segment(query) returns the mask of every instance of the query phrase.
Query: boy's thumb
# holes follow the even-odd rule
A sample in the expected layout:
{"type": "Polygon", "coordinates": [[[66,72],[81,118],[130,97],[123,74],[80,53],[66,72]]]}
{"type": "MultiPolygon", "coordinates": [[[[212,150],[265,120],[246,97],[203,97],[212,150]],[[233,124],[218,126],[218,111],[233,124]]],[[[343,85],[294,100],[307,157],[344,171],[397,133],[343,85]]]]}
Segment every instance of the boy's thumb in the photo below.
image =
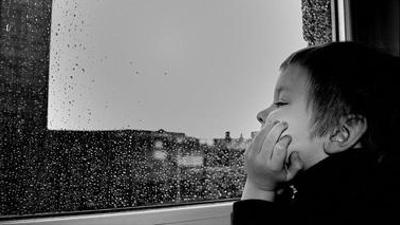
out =
{"type": "Polygon", "coordinates": [[[289,181],[293,179],[297,174],[300,171],[304,168],[304,164],[300,157],[298,152],[292,152],[290,155],[289,159],[290,161],[290,165],[287,171],[286,181],[289,181]]]}

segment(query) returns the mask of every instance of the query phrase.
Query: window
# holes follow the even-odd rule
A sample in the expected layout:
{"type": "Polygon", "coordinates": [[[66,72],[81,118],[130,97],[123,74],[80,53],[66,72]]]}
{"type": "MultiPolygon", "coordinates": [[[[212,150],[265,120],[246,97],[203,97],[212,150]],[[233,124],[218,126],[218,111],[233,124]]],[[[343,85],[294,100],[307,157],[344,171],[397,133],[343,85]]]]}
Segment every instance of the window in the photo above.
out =
{"type": "Polygon", "coordinates": [[[364,2],[362,5],[360,2],[348,0],[345,6],[347,7],[350,20],[348,20],[348,39],[370,45],[381,50],[394,55],[400,55],[400,5],[398,1],[392,0],[386,1],[379,5],[364,2]]]}
{"type": "MultiPolygon", "coordinates": [[[[255,117],[257,112],[272,102],[272,94],[280,62],[293,51],[307,45],[302,36],[302,20],[310,21],[314,10],[326,12],[329,1],[303,1],[248,1],[234,0],[212,1],[161,0],[125,1],[100,0],[70,1],[33,0],[29,1],[2,0],[0,5],[1,27],[1,66],[0,99],[1,103],[0,170],[0,216],[37,215],[50,213],[83,212],[93,210],[168,206],[239,198],[245,177],[241,157],[251,138],[251,133],[259,128],[255,117]]],[[[308,44],[322,43],[331,37],[324,27],[304,34],[308,44]],[[324,34],[313,40],[316,30],[324,34]]]]}

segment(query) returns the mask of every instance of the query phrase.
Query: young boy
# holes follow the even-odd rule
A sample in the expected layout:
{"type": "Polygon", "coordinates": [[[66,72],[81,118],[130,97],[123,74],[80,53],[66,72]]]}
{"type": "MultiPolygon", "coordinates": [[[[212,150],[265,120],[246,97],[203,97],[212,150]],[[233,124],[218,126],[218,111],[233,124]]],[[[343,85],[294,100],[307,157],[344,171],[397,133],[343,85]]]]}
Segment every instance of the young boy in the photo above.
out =
{"type": "Polygon", "coordinates": [[[399,173],[397,141],[400,136],[400,107],[397,90],[396,76],[400,75],[399,58],[350,42],[337,42],[321,46],[306,48],[294,53],[285,60],[281,66],[281,73],[275,89],[274,102],[270,107],[258,113],[257,118],[263,127],[245,153],[247,177],[241,200],[233,204],[232,224],[386,224],[390,223],[399,224],[400,210],[400,186],[396,186],[399,173]]]}

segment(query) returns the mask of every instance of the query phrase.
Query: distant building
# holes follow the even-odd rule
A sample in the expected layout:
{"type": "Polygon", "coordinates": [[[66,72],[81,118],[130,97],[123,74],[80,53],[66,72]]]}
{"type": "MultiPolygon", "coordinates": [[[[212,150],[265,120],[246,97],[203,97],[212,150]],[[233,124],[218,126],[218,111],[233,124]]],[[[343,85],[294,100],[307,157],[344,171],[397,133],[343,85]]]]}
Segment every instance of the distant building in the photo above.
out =
{"type": "Polygon", "coordinates": [[[227,148],[229,149],[233,149],[240,150],[247,149],[248,147],[251,143],[251,139],[244,139],[242,133],[238,139],[233,139],[227,144],[227,148]]]}
{"type": "Polygon", "coordinates": [[[51,0],[16,1],[6,0],[1,2],[3,8],[8,10],[3,10],[0,15],[1,24],[0,31],[0,41],[2,45],[0,52],[0,112],[1,120],[0,129],[7,127],[12,128],[6,132],[11,133],[11,130],[17,131],[19,136],[22,132],[26,132],[30,135],[41,133],[46,130],[47,120],[48,79],[49,57],[50,30],[51,12],[51,0]]]}
{"type": "Polygon", "coordinates": [[[242,134],[241,134],[239,138],[232,138],[229,131],[226,131],[225,134],[225,138],[221,139],[213,139],[214,143],[214,146],[216,146],[220,148],[234,149],[239,150],[245,149],[250,145],[251,141],[251,139],[245,139],[242,134]]]}
{"type": "Polygon", "coordinates": [[[50,31],[51,19],[51,0],[33,0],[25,1],[3,0],[0,4],[0,41],[1,45],[0,52],[0,156],[1,161],[0,196],[0,215],[34,213],[28,209],[41,205],[40,201],[45,198],[41,195],[46,184],[39,174],[42,168],[50,167],[49,152],[43,147],[46,135],[47,125],[49,62],[50,31]],[[25,204],[19,205],[23,199],[25,204]]]}

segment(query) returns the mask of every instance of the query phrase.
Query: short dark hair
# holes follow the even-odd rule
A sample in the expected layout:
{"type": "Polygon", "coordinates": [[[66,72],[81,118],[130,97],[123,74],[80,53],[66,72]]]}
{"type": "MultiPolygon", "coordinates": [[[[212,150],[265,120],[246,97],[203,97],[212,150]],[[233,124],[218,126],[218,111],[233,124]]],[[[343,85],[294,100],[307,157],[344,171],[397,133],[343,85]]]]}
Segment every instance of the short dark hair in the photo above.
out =
{"type": "Polygon", "coordinates": [[[378,149],[387,147],[392,148],[395,141],[400,132],[399,115],[400,111],[398,93],[400,89],[397,85],[396,78],[400,74],[399,65],[399,58],[379,51],[370,47],[352,42],[335,42],[302,49],[289,56],[281,65],[280,69],[285,70],[289,65],[294,64],[303,67],[308,73],[309,78],[308,83],[309,91],[308,104],[312,103],[313,121],[313,136],[322,136],[331,132],[339,125],[340,117],[351,115],[362,117],[367,119],[368,129],[361,139],[362,146],[372,149],[378,149]]]}

